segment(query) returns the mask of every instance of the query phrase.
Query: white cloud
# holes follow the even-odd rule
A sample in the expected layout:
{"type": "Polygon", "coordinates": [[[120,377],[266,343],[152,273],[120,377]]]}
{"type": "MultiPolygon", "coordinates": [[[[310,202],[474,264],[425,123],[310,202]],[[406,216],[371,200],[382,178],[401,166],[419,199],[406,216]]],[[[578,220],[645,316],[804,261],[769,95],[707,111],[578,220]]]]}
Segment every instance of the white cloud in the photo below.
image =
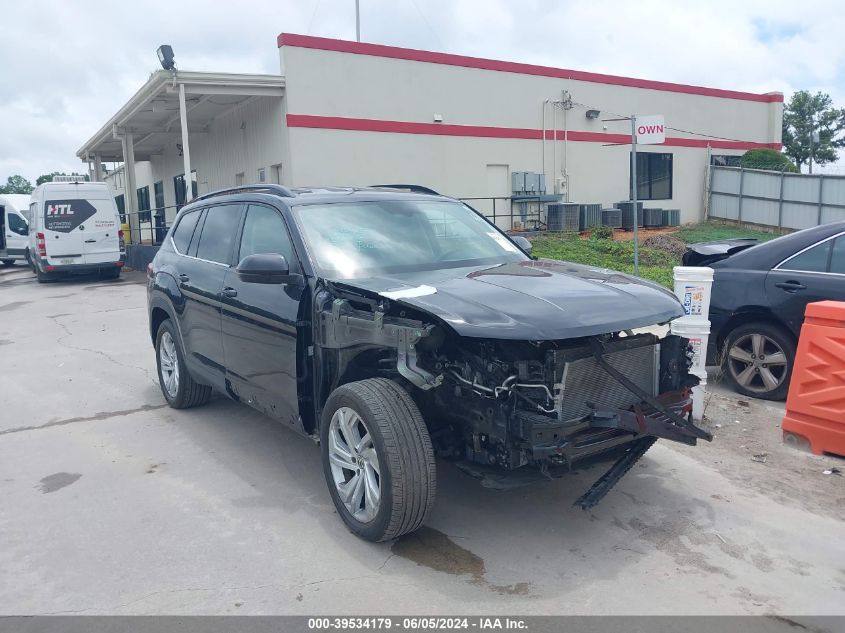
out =
{"type": "MultiPolygon", "coordinates": [[[[760,92],[779,90],[787,93],[803,88],[829,92],[840,106],[845,106],[845,15],[838,0],[803,2],[799,11],[793,1],[767,0],[680,2],[669,0],[574,0],[569,2],[542,0],[361,0],[362,38],[367,41],[662,80],[760,92]]],[[[353,0],[195,1],[152,0],[134,4],[57,0],[8,3],[4,8],[4,35],[0,44],[0,181],[17,172],[32,180],[46,171],[81,169],[74,153],[141,85],[157,66],[155,50],[160,43],[172,44],[182,69],[278,73],[277,34],[283,31],[355,39],[353,0]]]]}

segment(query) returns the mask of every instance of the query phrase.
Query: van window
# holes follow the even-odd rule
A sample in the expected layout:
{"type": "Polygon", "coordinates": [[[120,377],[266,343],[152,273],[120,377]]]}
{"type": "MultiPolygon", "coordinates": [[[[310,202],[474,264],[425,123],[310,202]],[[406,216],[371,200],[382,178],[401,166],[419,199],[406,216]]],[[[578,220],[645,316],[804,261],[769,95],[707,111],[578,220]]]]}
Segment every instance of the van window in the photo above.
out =
{"type": "Polygon", "coordinates": [[[7,213],[8,228],[13,232],[19,235],[26,235],[28,234],[26,222],[19,215],[12,213],[7,213]]]}
{"type": "Polygon", "coordinates": [[[200,216],[200,210],[193,210],[183,215],[173,233],[172,238],[178,252],[182,254],[186,254],[194,231],[200,216]]]}
{"type": "Polygon", "coordinates": [[[196,255],[198,258],[214,262],[227,264],[230,260],[240,218],[241,205],[237,204],[216,206],[208,208],[200,237],[196,255]]]}

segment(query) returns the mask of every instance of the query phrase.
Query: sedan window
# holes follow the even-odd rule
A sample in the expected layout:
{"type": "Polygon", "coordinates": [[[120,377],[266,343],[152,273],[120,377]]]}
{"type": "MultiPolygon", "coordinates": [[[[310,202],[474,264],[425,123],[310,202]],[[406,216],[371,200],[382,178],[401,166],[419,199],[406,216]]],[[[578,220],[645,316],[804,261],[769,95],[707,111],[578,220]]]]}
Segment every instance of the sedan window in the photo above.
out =
{"type": "Polygon", "coordinates": [[[845,274],[845,235],[842,235],[834,240],[831,256],[829,273],[845,274]]]}
{"type": "Polygon", "coordinates": [[[831,241],[829,240],[792,257],[779,266],[780,269],[786,270],[810,272],[827,272],[831,245],[831,241]]]}

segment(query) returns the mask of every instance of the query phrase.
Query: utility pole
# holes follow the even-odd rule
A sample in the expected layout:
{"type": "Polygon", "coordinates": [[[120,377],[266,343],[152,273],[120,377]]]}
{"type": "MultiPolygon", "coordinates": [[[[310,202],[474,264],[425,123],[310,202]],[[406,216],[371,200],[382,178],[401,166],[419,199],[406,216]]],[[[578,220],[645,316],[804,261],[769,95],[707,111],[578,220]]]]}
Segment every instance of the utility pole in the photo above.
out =
{"type": "Polygon", "coordinates": [[[633,209],[633,243],[634,265],[634,275],[639,277],[638,242],[638,212],[637,189],[637,173],[636,116],[632,114],[630,118],[631,122],[631,182],[633,209]]]}
{"type": "Polygon", "coordinates": [[[361,41],[360,32],[360,13],[359,0],[355,0],[355,4],[356,26],[356,41],[359,42],[361,41]]]}

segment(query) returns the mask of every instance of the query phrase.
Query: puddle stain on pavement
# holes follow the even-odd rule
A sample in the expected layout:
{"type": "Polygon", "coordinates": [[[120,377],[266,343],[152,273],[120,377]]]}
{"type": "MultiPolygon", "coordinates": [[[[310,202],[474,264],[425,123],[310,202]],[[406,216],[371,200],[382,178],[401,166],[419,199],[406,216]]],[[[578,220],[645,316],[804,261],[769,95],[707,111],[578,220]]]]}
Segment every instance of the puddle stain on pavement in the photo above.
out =
{"type": "Polygon", "coordinates": [[[390,551],[395,555],[439,572],[457,576],[470,576],[473,584],[482,585],[494,592],[503,595],[527,595],[532,583],[521,582],[510,585],[492,585],[485,578],[486,569],[484,560],[477,555],[455,543],[445,534],[432,528],[424,526],[415,532],[402,536],[393,543],[390,551]]]}
{"type": "Polygon", "coordinates": [[[4,312],[16,310],[21,307],[33,302],[29,301],[16,301],[0,306],[0,312],[4,312]]]}
{"type": "Polygon", "coordinates": [[[45,477],[40,480],[38,487],[43,494],[51,493],[75,483],[83,475],[76,473],[59,472],[45,477]]]}

